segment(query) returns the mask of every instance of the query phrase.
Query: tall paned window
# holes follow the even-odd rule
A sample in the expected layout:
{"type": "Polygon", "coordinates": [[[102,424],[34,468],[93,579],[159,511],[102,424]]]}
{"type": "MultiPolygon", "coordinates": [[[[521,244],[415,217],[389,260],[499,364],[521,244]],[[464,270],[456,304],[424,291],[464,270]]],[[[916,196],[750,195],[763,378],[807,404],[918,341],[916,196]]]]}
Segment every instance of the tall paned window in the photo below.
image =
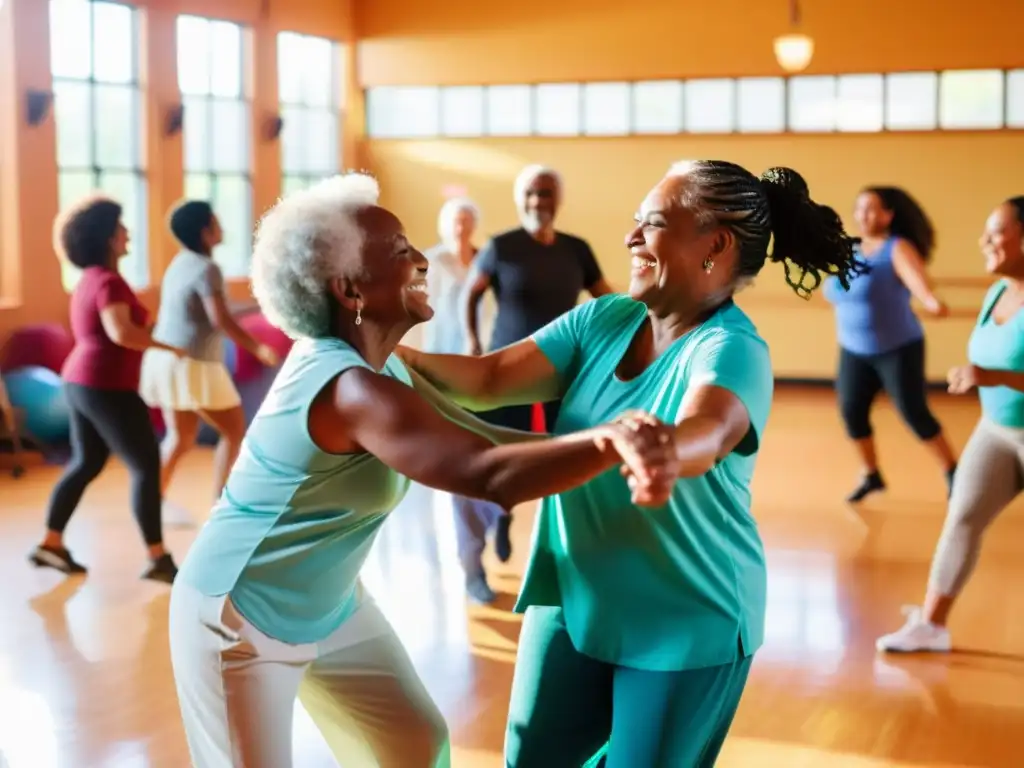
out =
{"type": "MultiPolygon", "coordinates": [[[[120,261],[120,271],[129,283],[138,287],[147,285],[149,277],[147,242],[147,181],[141,131],[142,93],[139,82],[138,12],[132,6],[98,0],[50,0],[51,49],[60,205],[62,209],[92,192],[100,190],[124,206],[122,220],[130,233],[129,254],[120,261]]],[[[79,270],[67,264],[62,265],[63,285],[70,291],[79,279],[79,270]]]]}
{"type": "Polygon", "coordinates": [[[337,174],[340,170],[339,133],[341,103],[340,46],[331,40],[283,31],[277,38],[280,108],[284,126],[281,138],[282,190],[284,194],[306,187],[317,180],[337,174]]]}
{"type": "Polygon", "coordinates": [[[177,19],[177,49],[178,79],[184,106],[185,197],[209,201],[213,207],[224,232],[224,241],[213,253],[226,276],[248,275],[252,246],[252,200],[250,107],[245,79],[243,28],[234,23],[184,15],[177,19]]]}

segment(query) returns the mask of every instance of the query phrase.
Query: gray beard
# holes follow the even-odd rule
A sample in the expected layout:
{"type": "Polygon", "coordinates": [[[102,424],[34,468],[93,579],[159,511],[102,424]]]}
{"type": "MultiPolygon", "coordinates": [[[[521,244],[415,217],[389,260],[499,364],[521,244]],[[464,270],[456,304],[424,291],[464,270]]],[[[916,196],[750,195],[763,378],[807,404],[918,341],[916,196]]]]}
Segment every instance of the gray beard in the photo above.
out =
{"type": "Polygon", "coordinates": [[[521,212],[519,217],[522,227],[532,234],[544,229],[544,224],[541,219],[537,214],[530,212],[521,212]]]}

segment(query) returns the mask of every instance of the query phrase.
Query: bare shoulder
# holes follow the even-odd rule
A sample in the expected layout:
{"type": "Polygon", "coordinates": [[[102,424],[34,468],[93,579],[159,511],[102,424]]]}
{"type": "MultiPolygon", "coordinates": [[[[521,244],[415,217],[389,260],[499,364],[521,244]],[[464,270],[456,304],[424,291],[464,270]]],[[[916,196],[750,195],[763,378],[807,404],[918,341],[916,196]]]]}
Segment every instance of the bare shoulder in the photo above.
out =
{"type": "Polygon", "coordinates": [[[381,394],[382,388],[386,391],[393,385],[404,387],[401,383],[386,375],[362,366],[354,366],[343,371],[334,379],[333,398],[340,410],[353,407],[362,407],[376,398],[381,394]]]}
{"type": "Polygon", "coordinates": [[[396,412],[395,403],[401,403],[402,389],[412,392],[410,388],[388,376],[362,366],[355,366],[342,371],[324,386],[314,399],[310,411],[309,432],[314,441],[321,449],[331,453],[340,453],[365,450],[359,441],[361,432],[373,424],[386,428],[386,422],[401,421],[401,414],[396,412]]]}
{"type": "Polygon", "coordinates": [[[917,248],[909,241],[903,238],[894,238],[892,253],[892,257],[896,259],[913,260],[919,262],[923,261],[922,257],[917,248]]]}

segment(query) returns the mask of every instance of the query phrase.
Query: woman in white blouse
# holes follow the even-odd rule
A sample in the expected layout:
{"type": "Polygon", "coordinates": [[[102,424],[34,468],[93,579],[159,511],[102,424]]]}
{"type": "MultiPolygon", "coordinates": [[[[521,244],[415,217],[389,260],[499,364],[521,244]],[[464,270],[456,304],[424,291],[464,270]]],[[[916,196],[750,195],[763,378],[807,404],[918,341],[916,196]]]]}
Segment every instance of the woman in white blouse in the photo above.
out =
{"type": "MultiPolygon", "coordinates": [[[[465,293],[469,285],[473,262],[478,250],[473,244],[473,235],[479,226],[480,214],[475,204],[466,197],[449,199],[442,207],[438,219],[439,243],[425,253],[430,264],[427,277],[430,302],[436,314],[425,326],[423,350],[434,353],[467,354],[468,340],[464,321],[465,293]]],[[[496,554],[503,561],[507,561],[511,553],[508,523],[510,519],[504,510],[490,502],[458,496],[452,496],[459,557],[466,576],[466,592],[473,601],[485,604],[494,601],[495,595],[488,584],[481,558],[488,531],[493,528],[496,554]]],[[[477,323],[483,336],[489,335],[494,315],[493,303],[481,302],[481,315],[477,323]]]]}

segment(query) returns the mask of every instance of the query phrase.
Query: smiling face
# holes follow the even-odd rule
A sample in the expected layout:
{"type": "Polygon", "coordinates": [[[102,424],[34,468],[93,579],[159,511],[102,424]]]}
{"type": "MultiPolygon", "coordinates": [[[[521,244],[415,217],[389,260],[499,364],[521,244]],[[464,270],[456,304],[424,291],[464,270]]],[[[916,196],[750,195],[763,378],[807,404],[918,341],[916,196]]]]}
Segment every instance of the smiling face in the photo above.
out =
{"type": "Polygon", "coordinates": [[[694,212],[682,206],[681,200],[689,182],[686,177],[668,177],[655,186],[644,200],[636,217],[636,227],[627,235],[626,245],[631,255],[631,277],[628,291],[631,297],[652,307],[669,307],[688,308],[704,306],[730,287],[735,268],[735,257],[732,234],[726,228],[715,226],[702,226],[694,212]],[[705,268],[705,261],[711,258],[711,272],[705,268]]]}
{"type": "Polygon", "coordinates": [[[1008,203],[1004,203],[993,210],[986,221],[985,228],[979,242],[985,261],[985,268],[990,274],[1015,278],[1024,278],[1024,227],[1014,206],[1008,203]]]}
{"type": "Polygon", "coordinates": [[[530,232],[536,232],[553,226],[559,201],[559,187],[557,179],[547,174],[540,174],[534,178],[526,188],[521,203],[520,217],[523,227],[530,232]]]}
{"type": "Polygon", "coordinates": [[[423,254],[409,243],[400,220],[384,208],[373,206],[360,210],[354,217],[365,238],[360,256],[363,267],[363,279],[353,280],[351,290],[358,291],[363,319],[373,321],[384,326],[413,325],[429,320],[435,312],[429,303],[426,279],[428,263],[423,254]]]}
{"type": "Polygon", "coordinates": [[[111,255],[115,261],[120,259],[127,255],[129,251],[130,236],[126,227],[121,221],[118,221],[114,234],[110,241],[111,255]]]}
{"type": "Polygon", "coordinates": [[[854,208],[854,219],[861,234],[866,237],[882,237],[888,232],[893,218],[893,212],[886,210],[879,195],[873,192],[864,192],[857,196],[854,208]]]}

